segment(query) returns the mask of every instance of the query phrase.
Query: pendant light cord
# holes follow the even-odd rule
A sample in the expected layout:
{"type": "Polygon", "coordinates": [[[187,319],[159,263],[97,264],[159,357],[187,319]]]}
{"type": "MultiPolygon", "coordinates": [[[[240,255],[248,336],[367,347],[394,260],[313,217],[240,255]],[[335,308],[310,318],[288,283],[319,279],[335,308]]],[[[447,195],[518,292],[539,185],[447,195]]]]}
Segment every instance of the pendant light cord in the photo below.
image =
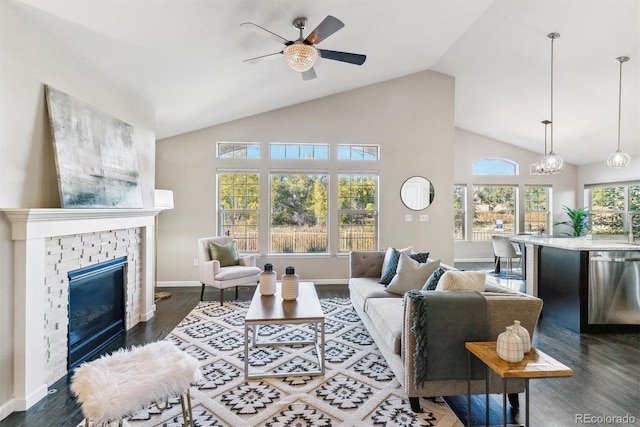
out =
{"type": "Polygon", "coordinates": [[[554,125],[553,112],[553,80],[554,82],[553,72],[554,68],[553,63],[554,54],[553,56],[553,48],[555,36],[553,35],[549,37],[551,37],[551,70],[550,74],[551,78],[550,91],[550,119],[551,123],[550,134],[550,153],[554,153],[553,148],[553,129],[554,125]]]}
{"type": "Polygon", "coordinates": [[[620,151],[620,140],[621,130],[620,132],[621,126],[621,100],[622,78],[622,68],[623,62],[622,58],[618,58],[620,64],[619,77],[619,100],[618,105],[619,109],[618,114],[618,122],[617,145],[617,151],[620,151]]]}

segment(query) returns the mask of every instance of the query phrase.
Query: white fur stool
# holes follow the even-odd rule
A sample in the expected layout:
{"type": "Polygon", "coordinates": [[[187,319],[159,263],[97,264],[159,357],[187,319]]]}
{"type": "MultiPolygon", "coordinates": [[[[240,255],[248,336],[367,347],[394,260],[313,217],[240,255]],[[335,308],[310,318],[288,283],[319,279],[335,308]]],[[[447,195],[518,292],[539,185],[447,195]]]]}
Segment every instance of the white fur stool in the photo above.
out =
{"type": "Polygon", "coordinates": [[[135,413],[155,402],[160,410],[166,409],[170,397],[180,395],[184,424],[193,427],[193,420],[189,387],[201,378],[198,360],[169,342],[160,341],[127,350],[122,349],[93,361],[83,364],[75,370],[72,381],[71,389],[81,403],[87,427],[91,419],[96,426],[117,420],[122,426],[122,419],[135,413]],[[188,418],[185,406],[185,394],[188,405],[188,418]],[[160,407],[159,402],[167,402],[164,407],[160,407]]]}

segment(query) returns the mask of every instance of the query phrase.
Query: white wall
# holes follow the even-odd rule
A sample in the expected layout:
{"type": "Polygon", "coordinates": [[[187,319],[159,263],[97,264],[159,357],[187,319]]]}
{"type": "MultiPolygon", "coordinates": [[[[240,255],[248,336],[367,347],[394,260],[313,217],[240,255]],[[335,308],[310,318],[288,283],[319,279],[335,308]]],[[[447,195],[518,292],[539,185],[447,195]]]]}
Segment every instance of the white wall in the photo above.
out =
{"type": "MultiPolygon", "coordinates": [[[[44,94],[44,84],[49,84],[132,125],[135,130],[135,138],[145,208],[153,205],[155,154],[155,108],[149,103],[141,100],[127,89],[105,79],[98,70],[41,30],[36,23],[23,12],[26,7],[16,2],[0,1],[0,172],[0,208],[29,207],[33,208],[60,207],[53,148],[44,94]]],[[[5,214],[0,214],[0,325],[0,420],[12,412],[14,333],[14,258],[10,224],[5,214]]]]}
{"type": "MultiPolygon", "coordinates": [[[[561,206],[566,205],[572,207],[576,206],[578,194],[576,184],[576,178],[577,170],[575,166],[565,163],[564,173],[555,175],[529,175],[529,165],[540,160],[542,154],[529,151],[509,144],[456,128],[455,135],[455,147],[454,178],[455,184],[466,184],[468,189],[467,212],[472,212],[473,202],[471,198],[473,186],[481,184],[507,184],[520,186],[520,194],[525,185],[552,185],[552,199],[553,223],[565,220],[561,206]],[[519,175],[511,177],[499,176],[472,176],[472,163],[487,158],[499,158],[513,161],[519,164],[519,175]]],[[[455,260],[460,262],[465,261],[488,261],[493,260],[493,249],[490,241],[455,241],[455,260]]],[[[523,200],[520,198],[520,211],[523,211],[523,200]]],[[[556,149],[557,153],[561,155],[561,149],[556,149]]],[[[468,228],[472,227],[469,221],[468,228]]]]}
{"type": "MultiPolygon", "coordinates": [[[[175,209],[160,214],[159,258],[158,275],[161,281],[198,281],[197,268],[192,266],[198,238],[216,234],[216,166],[215,150],[217,141],[263,142],[288,142],[357,143],[379,144],[382,150],[379,165],[380,247],[414,245],[417,250],[429,251],[447,263],[453,260],[451,188],[453,183],[454,78],[438,73],[427,71],[404,77],[167,139],[157,141],[157,187],[174,190],[175,209]],[[421,175],[431,180],[435,187],[435,201],[423,212],[429,215],[429,222],[417,222],[419,212],[413,212],[404,207],[399,197],[401,184],[411,175],[421,175]],[[404,215],[412,213],[414,222],[404,222],[404,215]]],[[[262,257],[257,263],[272,262],[279,273],[284,272],[284,265],[293,264],[301,277],[309,280],[348,279],[348,257],[336,256],[335,251],[328,257],[294,256],[262,257]]],[[[339,167],[335,162],[329,162],[328,167],[334,171],[339,167]]],[[[260,213],[267,216],[267,206],[263,206],[260,213]]],[[[262,200],[268,200],[268,195],[263,194],[262,200]]]]}

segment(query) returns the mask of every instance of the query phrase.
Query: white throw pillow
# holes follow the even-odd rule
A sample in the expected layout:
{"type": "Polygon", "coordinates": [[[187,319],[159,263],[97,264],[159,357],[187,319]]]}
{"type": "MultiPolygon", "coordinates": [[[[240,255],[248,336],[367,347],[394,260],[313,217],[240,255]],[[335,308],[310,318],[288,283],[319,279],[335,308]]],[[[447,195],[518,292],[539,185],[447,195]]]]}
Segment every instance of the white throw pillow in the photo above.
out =
{"type": "Polygon", "coordinates": [[[435,290],[438,291],[444,290],[453,291],[479,291],[481,292],[485,290],[486,274],[484,271],[447,271],[441,277],[435,290]]]}
{"type": "MultiPolygon", "coordinates": [[[[387,271],[388,265],[392,255],[393,251],[394,248],[390,247],[387,248],[383,262],[380,276],[381,276],[387,271]]],[[[408,254],[413,252],[413,246],[409,246],[409,247],[402,249],[397,249],[399,252],[408,254]]]]}
{"type": "Polygon", "coordinates": [[[440,260],[435,260],[425,263],[421,263],[411,258],[405,253],[401,253],[396,274],[387,287],[385,291],[403,296],[409,290],[421,289],[425,282],[440,264],[440,260]]]}

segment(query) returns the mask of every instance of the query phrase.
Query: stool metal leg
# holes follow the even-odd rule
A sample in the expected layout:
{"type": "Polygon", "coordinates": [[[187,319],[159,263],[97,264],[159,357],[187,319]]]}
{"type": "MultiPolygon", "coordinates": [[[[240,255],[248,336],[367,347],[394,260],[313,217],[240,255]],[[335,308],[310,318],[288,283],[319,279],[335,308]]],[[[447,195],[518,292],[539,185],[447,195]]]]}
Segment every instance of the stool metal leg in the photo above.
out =
{"type": "Polygon", "coordinates": [[[193,415],[192,408],[192,404],[190,395],[190,391],[187,391],[186,397],[187,395],[188,415],[188,419],[187,416],[187,410],[185,409],[184,398],[184,394],[180,396],[182,410],[183,416],[184,426],[187,427],[187,426],[194,427],[193,415]]]}

